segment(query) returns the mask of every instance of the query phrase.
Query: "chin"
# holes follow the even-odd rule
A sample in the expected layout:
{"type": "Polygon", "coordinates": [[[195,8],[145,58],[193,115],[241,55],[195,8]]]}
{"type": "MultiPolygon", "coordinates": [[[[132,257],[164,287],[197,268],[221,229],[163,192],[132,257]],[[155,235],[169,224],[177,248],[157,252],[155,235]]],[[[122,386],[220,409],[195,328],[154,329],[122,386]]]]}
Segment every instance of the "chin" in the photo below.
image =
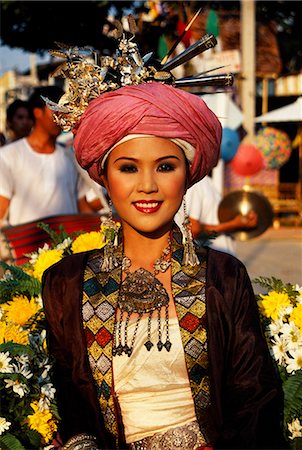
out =
{"type": "Polygon", "coordinates": [[[152,235],[156,236],[157,235],[161,235],[168,231],[172,228],[173,225],[174,215],[173,218],[167,221],[149,221],[149,223],[138,223],[138,221],[134,222],[136,223],[124,222],[128,224],[127,225],[141,234],[152,235]]]}

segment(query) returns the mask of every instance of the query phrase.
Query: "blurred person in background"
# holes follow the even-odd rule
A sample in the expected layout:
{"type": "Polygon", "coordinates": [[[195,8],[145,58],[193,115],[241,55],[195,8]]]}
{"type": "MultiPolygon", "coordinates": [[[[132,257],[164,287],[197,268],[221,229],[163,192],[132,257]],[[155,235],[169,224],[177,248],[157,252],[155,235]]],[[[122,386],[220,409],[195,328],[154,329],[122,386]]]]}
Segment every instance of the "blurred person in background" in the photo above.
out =
{"type": "MultiPolygon", "coordinates": [[[[247,216],[239,214],[229,221],[223,222],[219,222],[218,211],[219,205],[222,199],[220,194],[216,188],[212,179],[209,175],[208,175],[187,190],[185,198],[186,204],[186,210],[191,222],[192,232],[194,239],[199,239],[203,240],[209,235],[209,239],[207,243],[210,247],[236,256],[236,242],[230,233],[240,230],[247,230],[252,229],[257,226],[258,220],[257,214],[252,210],[247,216]]],[[[175,217],[175,221],[180,227],[184,220],[183,203],[175,217]]]]}
{"type": "Polygon", "coordinates": [[[29,135],[34,123],[33,118],[31,115],[29,106],[28,101],[17,99],[10,103],[6,110],[6,126],[8,131],[7,133],[6,144],[28,136],[29,135]]]}
{"type": "Polygon", "coordinates": [[[45,104],[42,97],[47,97],[53,101],[57,101],[65,92],[57,86],[43,86],[35,89],[28,100],[31,114],[34,119],[34,124],[29,136],[18,140],[7,145],[0,151],[0,226],[15,225],[44,218],[50,216],[64,214],[89,213],[93,212],[86,200],[86,193],[89,188],[77,170],[76,163],[72,152],[57,144],[56,140],[62,130],[54,121],[52,112],[45,104]]]}

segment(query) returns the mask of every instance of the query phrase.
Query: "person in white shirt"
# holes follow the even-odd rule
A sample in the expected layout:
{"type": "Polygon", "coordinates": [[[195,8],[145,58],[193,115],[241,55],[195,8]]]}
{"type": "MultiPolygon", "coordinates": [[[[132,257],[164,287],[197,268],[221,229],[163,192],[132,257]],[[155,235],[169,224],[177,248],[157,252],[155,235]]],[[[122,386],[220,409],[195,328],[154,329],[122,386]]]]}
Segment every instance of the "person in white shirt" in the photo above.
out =
{"type": "Polygon", "coordinates": [[[86,193],[89,188],[78,172],[73,154],[56,143],[57,136],[61,133],[61,128],[53,121],[53,113],[45,104],[42,97],[47,97],[56,102],[62,96],[63,90],[57,86],[37,87],[29,99],[29,103],[34,121],[34,126],[29,136],[2,147],[0,154],[0,222],[0,226],[12,225],[12,226],[54,215],[67,214],[75,214],[80,212],[93,213],[87,202],[86,193]]]}
{"type": "MultiPolygon", "coordinates": [[[[202,235],[209,235],[214,234],[215,237],[208,240],[207,244],[214,249],[235,255],[236,253],[236,243],[229,233],[241,229],[247,229],[255,227],[257,223],[257,217],[256,213],[252,211],[246,216],[240,214],[235,216],[232,220],[225,222],[219,222],[218,213],[218,208],[221,201],[221,197],[210,176],[206,176],[201,180],[187,190],[185,198],[186,200],[186,210],[191,223],[193,237],[196,239],[202,235]]],[[[183,203],[175,217],[175,221],[180,227],[184,219],[183,203]]]]}

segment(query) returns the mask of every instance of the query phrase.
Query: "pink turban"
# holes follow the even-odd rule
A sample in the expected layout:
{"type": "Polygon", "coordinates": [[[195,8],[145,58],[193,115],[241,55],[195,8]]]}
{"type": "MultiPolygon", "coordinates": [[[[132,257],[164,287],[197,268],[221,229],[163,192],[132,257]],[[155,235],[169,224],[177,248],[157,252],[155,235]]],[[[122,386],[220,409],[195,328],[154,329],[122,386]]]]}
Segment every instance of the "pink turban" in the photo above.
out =
{"type": "Polygon", "coordinates": [[[180,139],[187,142],[193,146],[195,150],[193,160],[190,165],[189,187],[203,178],[218,162],[221,138],[221,126],[218,119],[201,98],[178,88],[156,82],[127,86],[102,94],[91,102],[73,131],[75,135],[74,145],[76,158],[82,168],[87,170],[91,178],[100,183],[101,161],[111,148],[123,138],[130,134],[138,134],[151,135],[171,139],[180,139]]]}

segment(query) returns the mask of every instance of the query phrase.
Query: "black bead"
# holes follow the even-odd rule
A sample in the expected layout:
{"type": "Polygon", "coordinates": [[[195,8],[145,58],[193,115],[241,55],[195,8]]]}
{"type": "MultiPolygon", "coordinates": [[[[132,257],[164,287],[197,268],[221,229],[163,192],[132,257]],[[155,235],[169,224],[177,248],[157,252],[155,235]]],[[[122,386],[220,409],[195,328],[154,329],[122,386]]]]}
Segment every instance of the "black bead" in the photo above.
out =
{"type": "Polygon", "coordinates": [[[158,351],[161,351],[164,345],[160,340],[157,344],[158,351]]]}
{"type": "Polygon", "coordinates": [[[154,344],[149,340],[150,341],[148,341],[144,344],[148,351],[150,351],[154,344]]]}
{"type": "Polygon", "coordinates": [[[123,351],[123,347],[120,343],[116,349],[116,354],[118,355],[122,355],[123,351]]]}
{"type": "Polygon", "coordinates": [[[167,340],[164,345],[164,346],[169,353],[170,350],[172,345],[170,341],[168,340],[167,340]]]}

